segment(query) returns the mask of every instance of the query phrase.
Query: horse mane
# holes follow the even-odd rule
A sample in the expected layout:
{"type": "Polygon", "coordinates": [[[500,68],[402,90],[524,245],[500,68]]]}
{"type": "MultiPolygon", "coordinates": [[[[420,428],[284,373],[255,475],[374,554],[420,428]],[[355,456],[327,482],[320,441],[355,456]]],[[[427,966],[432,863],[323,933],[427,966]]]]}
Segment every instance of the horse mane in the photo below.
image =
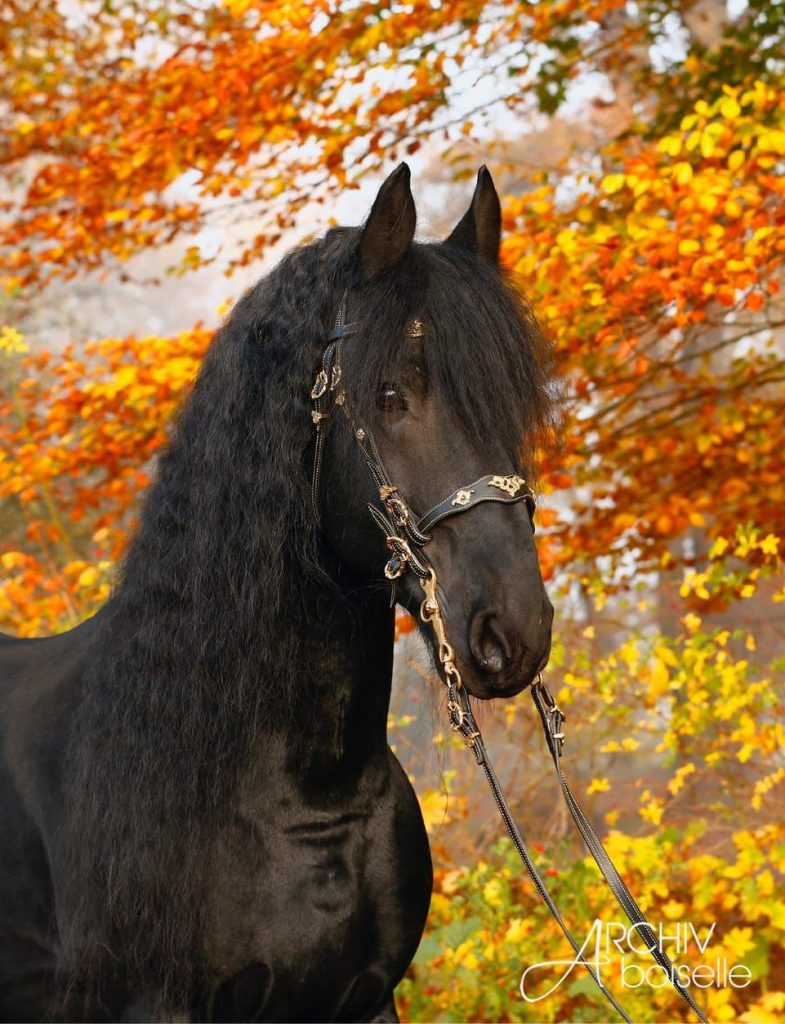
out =
{"type": "MultiPolygon", "coordinates": [[[[294,251],[242,298],[216,334],[160,460],[112,597],[98,617],[67,758],[63,840],[66,866],[60,929],[63,1000],[78,997],[90,1006],[117,980],[124,986],[161,991],[163,1007],[186,1006],[203,983],[205,852],[224,821],[260,727],[290,729],[311,697],[308,674],[298,670],[307,586],[327,586],[319,538],[308,501],[312,433],[308,391],[344,288],[356,273],[358,229],[333,229],[324,239],[294,251]]],[[[353,403],[372,426],[377,389],[403,357],[406,324],[412,315],[422,315],[428,324],[428,373],[479,433],[492,431],[529,462],[531,437],[549,418],[550,351],[525,304],[492,266],[452,246],[414,245],[397,269],[357,290],[350,315],[364,325],[344,356],[353,403]]]]}

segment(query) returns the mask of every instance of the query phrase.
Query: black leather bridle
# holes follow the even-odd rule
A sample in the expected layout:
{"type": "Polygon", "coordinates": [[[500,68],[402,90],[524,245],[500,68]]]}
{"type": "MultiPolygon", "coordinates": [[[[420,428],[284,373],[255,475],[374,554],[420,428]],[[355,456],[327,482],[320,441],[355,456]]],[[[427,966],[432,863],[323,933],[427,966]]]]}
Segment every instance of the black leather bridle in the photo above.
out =
{"type": "MultiPolygon", "coordinates": [[[[470,510],[479,504],[490,501],[512,504],[525,500],[532,520],[535,506],[533,493],[524,479],[516,474],[488,474],[466,485],[457,488],[441,502],[419,517],[389,478],[382,461],[372,432],[359,419],[348,400],[340,357],[341,340],[354,331],[355,325],[345,323],[346,297],[345,293],[324,353],[322,363],[310,393],[313,404],[312,417],[316,431],[311,493],[312,506],[316,520],[320,521],[319,494],[325,441],[334,409],[341,409],[362,452],[378,493],[380,506],[370,503],[368,509],[376,524],[384,533],[391,556],[385,568],[385,576],[392,581],[410,569],[422,580],[428,575],[429,567],[421,552],[429,541],[432,529],[447,518],[470,510]]],[[[423,324],[414,320],[409,332],[412,337],[424,336],[423,324]]]]}
{"type": "MultiPolygon", "coordinates": [[[[627,1024],[632,1021],[583,955],[580,945],[564,921],[532,859],[510,811],[490,759],[455,662],[454,652],[447,637],[439,603],[437,574],[423,551],[434,527],[448,517],[461,514],[488,500],[510,504],[525,500],[533,518],[535,497],[524,479],[515,474],[505,476],[489,474],[455,491],[419,518],[387,475],[371,431],[358,419],[348,400],[340,358],[340,341],[355,330],[355,325],[346,323],[346,289],[310,395],[313,403],[312,419],[316,429],[311,495],[314,517],[320,522],[319,495],[324,448],[333,409],[341,408],[363,453],[378,494],[381,507],[369,502],[368,509],[375,523],[384,533],[390,556],[383,572],[393,582],[410,570],[418,577],[425,595],[420,611],[421,620],[434,630],[438,657],[447,690],[447,705],[451,727],[463,736],[484,771],[501,817],[533,884],[575,952],[577,961],[585,967],[604,996],[627,1024]]],[[[648,951],[702,1024],[709,1023],[687,988],[677,978],[674,966],[659,944],[657,935],[638,906],[571,791],[561,765],[565,717],[539,675],[530,692],[540,718],[563,797],[583,839],[622,910],[647,944],[648,951]]],[[[424,335],[422,324],[415,319],[409,333],[416,337],[424,335]]]]}

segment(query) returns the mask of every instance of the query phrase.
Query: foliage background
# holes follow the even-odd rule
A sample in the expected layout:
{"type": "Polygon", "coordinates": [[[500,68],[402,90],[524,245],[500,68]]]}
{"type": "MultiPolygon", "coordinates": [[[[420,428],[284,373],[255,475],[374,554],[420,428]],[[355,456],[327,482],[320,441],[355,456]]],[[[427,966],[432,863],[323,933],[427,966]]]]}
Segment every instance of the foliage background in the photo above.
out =
{"type": "MultiPolygon", "coordinates": [[[[712,1020],[785,1020],[785,850],[782,704],[785,498],[783,257],[785,253],[785,5],[769,0],[606,0],[338,2],[9,0],[0,27],[0,564],[0,626],[29,637],[69,628],[104,601],[170,416],[195,373],[219,301],[332,215],[357,222],[382,173],[406,156],[423,186],[426,228],[438,236],[458,217],[475,166],[487,161],[505,194],[505,259],[554,338],[566,386],[564,420],[557,438],[543,438],[539,551],[558,609],[558,636],[547,681],[569,713],[568,766],[642,907],[657,921],[718,925],[709,953],[751,967],[748,989],[710,988],[703,997],[712,1020]]],[[[606,1013],[583,979],[571,978],[547,1001],[529,1007],[516,992],[522,967],[566,953],[502,841],[466,754],[441,733],[439,699],[401,619],[393,739],[417,784],[434,847],[437,879],[429,930],[398,999],[406,1020],[603,1020],[606,1013]]],[[[569,836],[525,694],[503,708],[482,709],[505,781],[566,915],[576,923],[612,912],[595,872],[569,836]]],[[[678,1020],[684,1012],[666,990],[624,992],[636,1020],[678,1020]]]]}

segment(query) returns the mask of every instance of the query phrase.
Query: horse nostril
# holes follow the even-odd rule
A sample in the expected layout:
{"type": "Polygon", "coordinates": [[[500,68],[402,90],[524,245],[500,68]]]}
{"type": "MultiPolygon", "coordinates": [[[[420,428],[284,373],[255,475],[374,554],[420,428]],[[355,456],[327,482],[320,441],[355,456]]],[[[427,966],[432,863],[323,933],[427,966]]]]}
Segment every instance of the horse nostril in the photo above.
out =
{"type": "Polygon", "coordinates": [[[495,614],[491,611],[478,613],[473,619],[470,632],[470,648],[473,659],[481,670],[490,674],[499,674],[511,660],[511,652],[508,641],[499,627],[495,614]]]}

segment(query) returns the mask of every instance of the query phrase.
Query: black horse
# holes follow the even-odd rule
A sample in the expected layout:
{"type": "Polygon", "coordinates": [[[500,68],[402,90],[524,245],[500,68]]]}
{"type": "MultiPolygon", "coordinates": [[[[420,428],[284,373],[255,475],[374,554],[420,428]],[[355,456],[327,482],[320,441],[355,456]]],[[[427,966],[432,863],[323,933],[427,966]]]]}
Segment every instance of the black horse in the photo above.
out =
{"type": "MultiPolygon", "coordinates": [[[[0,1019],[397,1021],[393,993],[420,942],[433,878],[427,838],[413,790],[386,741],[393,656],[394,614],[382,569],[390,554],[366,508],[378,495],[348,420],[334,416],[323,455],[316,519],[311,500],[314,431],[309,392],[344,294],[353,331],[343,342],[342,366],[353,411],[372,430],[384,465],[414,508],[424,512],[460,484],[488,473],[530,474],[534,435],[551,416],[551,353],[533,317],[498,265],[500,207],[490,175],[482,169],[470,209],[445,243],[414,244],[415,213],[407,166],[401,165],[384,183],[363,229],[340,228],[292,253],[242,299],[216,335],[160,461],[112,598],[96,616],[68,633],[34,641],[0,637],[0,1019]]],[[[439,577],[446,622],[466,689],[481,699],[515,694],[530,682],[549,655],[552,608],[543,589],[526,505],[490,501],[440,524],[427,551],[439,577]]],[[[422,596],[414,576],[399,580],[397,600],[415,610],[422,596]]]]}

